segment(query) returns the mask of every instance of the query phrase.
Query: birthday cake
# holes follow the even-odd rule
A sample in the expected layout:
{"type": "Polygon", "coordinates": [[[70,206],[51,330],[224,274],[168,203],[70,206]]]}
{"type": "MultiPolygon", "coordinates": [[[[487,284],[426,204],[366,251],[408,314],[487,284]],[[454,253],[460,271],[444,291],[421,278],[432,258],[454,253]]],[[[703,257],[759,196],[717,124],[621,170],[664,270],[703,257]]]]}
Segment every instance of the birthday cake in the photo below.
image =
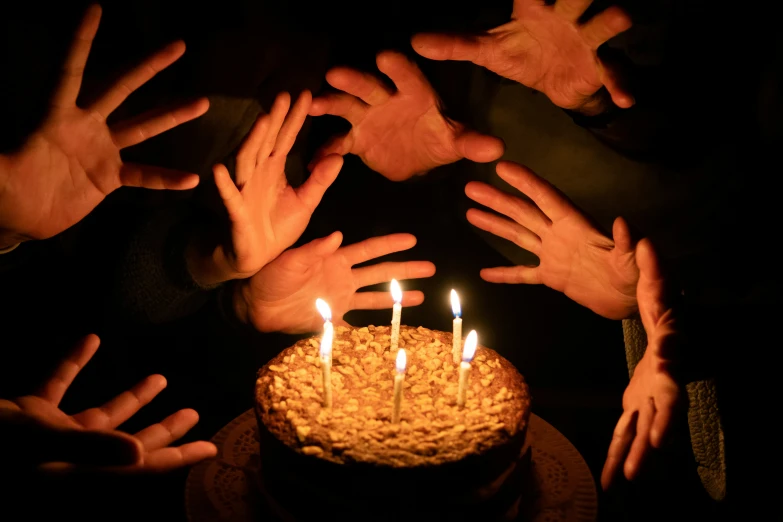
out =
{"type": "Polygon", "coordinates": [[[531,403],[527,384],[512,364],[489,348],[478,346],[468,372],[464,406],[458,406],[459,366],[452,359],[452,334],[423,328],[400,327],[399,347],[407,353],[399,423],[392,423],[396,352],[390,350],[390,326],[361,328],[335,327],[331,368],[332,407],[325,407],[319,336],[301,340],[275,357],[258,371],[255,392],[260,447],[262,488],[292,520],[336,519],[341,520],[510,520],[524,518],[526,502],[521,502],[530,490],[530,452],[526,437],[531,403]]]}

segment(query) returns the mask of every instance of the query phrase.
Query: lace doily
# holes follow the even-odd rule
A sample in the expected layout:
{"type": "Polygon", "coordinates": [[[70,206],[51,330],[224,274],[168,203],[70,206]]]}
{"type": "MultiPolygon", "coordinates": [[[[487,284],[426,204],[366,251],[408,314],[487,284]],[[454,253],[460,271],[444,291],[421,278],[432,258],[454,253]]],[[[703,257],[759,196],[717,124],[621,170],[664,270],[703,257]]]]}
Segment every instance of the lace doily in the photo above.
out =
{"type": "MultiPolygon", "coordinates": [[[[255,522],[262,519],[261,514],[266,512],[263,495],[259,494],[255,479],[259,465],[259,450],[256,438],[256,419],[252,409],[242,414],[219,431],[212,440],[218,448],[218,456],[193,467],[188,475],[185,491],[185,504],[189,522],[255,522]]],[[[597,494],[594,481],[589,469],[576,448],[557,430],[541,418],[533,414],[530,419],[528,435],[531,439],[533,470],[540,489],[538,507],[532,522],[595,522],[597,515],[597,494]]]]}

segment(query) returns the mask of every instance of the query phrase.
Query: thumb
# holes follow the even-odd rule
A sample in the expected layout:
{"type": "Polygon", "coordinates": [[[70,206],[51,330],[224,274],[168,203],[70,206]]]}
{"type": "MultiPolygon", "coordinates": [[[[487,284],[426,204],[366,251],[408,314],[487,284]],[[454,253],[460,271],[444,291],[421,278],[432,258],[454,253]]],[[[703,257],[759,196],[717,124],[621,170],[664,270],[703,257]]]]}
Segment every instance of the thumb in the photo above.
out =
{"type": "Polygon", "coordinates": [[[296,191],[299,198],[306,207],[312,212],[317,207],[326,191],[336,179],[343,165],[343,158],[336,154],[331,154],[319,160],[315,164],[309,177],[296,191]]]}
{"type": "Polygon", "coordinates": [[[337,231],[329,235],[321,238],[316,239],[304,245],[293,250],[292,253],[297,256],[297,261],[304,267],[308,267],[325,258],[335,253],[339,248],[343,240],[343,236],[341,232],[337,231]]]}
{"type": "Polygon", "coordinates": [[[615,244],[615,248],[622,254],[631,253],[633,250],[633,237],[629,226],[626,220],[623,217],[619,216],[614,221],[612,230],[613,240],[615,244]]]}
{"type": "Polygon", "coordinates": [[[461,133],[457,138],[455,143],[455,147],[459,155],[472,161],[479,163],[486,163],[494,161],[500,158],[505,153],[505,145],[502,139],[494,136],[486,135],[470,130],[461,133]]]}
{"type": "Polygon", "coordinates": [[[411,41],[413,49],[420,55],[426,58],[439,61],[449,60],[464,61],[469,61],[481,66],[490,68],[489,58],[494,54],[490,50],[495,41],[489,36],[472,36],[423,33],[414,36],[411,41]]]}

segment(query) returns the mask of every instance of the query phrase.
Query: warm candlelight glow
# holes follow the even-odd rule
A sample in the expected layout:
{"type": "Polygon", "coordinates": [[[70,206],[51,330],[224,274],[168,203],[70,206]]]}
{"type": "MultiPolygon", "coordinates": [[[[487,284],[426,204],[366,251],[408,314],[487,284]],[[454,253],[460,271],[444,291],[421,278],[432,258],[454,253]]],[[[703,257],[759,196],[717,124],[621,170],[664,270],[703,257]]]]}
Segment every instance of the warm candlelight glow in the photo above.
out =
{"type": "Polygon", "coordinates": [[[463,353],[462,358],[463,362],[470,363],[472,360],[475,354],[477,346],[477,334],[475,330],[472,330],[465,339],[463,353]]]}
{"type": "Polygon", "coordinates": [[[398,373],[402,373],[405,371],[407,362],[406,353],[404,349],[399,349],[396,359],[396,368],[398,373]]]}
{"type": "Polygon", "coordinates": [[[331,324],[332,323],[328,323],[324,330],[320,346],[320,350],[321,360],[330,364],[331,364],[331,360],[333,339],[333,328],[331,324]]]}
{"type": "Polygon", "coordinates": [[[458,391],[457,404],[460,408],[464,407],[466,400],[469,374],[471,369],[471,362],[475,354],[477,346],[477,335],[474,329],[472,330],[465,339],[463,354],[459,369],[459,386],[458,391]]]}
{"type": "Polygon", "coordinates": [[[403,383],[405,376],[405,371],[407,362],[406,357],[406,353],[404,349],[399,349],[396,359],[396,367],[397,373],[394,379],[393,409],[392,414],[392,423],[399,423],[401,415],[401,403],[402,399],[403,383]]]}
{"type": "Polygon", "coordinates": [[[403,294],[400,286],[396,279],[392,279],[391,284],[391,293],[394,303],[401,303],[403,294]]]}
{"type": "Polygon", "coordinates": [[[330,409],[332,405],[331,370],[333,334],[334,334],[332,323],[327,321],[325,325],[323,336],[321,342],[320,349],[323,385],[323,406],[330,409]]]}
{"type": "Polygon", "coordinates": [[[458,295],[453,288],[451,291],[450,297],[453,314],[455,318],[461,317],[461,310],[460,301],[458,295]]]}
{"type": "Polygon", "coordinates": [[[331,310],[328,304],[322,299],[318,298],[316,301],[316,307],[318,311],[325,321],[331,321],[332,317],[331,310]]]}
{"type": "Polygon", "coordinates": [[[396,279],[391,279],[391,293],[394,301],[393,308],[393,312],[391,326],[391,333],[390,348],[393,353],[398,348],[401,316],[401,303],[403,294],[400,286],[396,279]]]}
{"type": "Polygon", "coordinates": [[[454,315],[453,324],[452,349],[452,358],[454,364],[459,364],[462,348],[462,326],[461,309],[459,297],[455,290],[451,289],[451,302],[452,310],[454,315]]]}

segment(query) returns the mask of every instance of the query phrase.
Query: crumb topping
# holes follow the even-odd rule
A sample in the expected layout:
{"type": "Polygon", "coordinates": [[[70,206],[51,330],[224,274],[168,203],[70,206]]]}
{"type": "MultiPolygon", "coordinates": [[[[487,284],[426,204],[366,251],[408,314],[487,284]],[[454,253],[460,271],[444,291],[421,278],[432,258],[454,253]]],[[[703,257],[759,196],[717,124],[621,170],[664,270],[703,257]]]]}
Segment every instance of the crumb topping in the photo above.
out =
{"type": "Polygon", "coordinates": [[[320,353],[320,336],[302,340],[282,352],[259,370],[256,385],[256,400],[259,415],[267,429],[288,446],[302,453],[339,463],[360,462],[397,467],[436,465],[459,460],[507,442],[525,427],[530,411],[529,390],[521,375],[508,361],[489,348],[479,346],[471,366],[465,407],[456,406],[459,366],[452,363],[452,334],[419,327],[401,326],[399,348],[405,348],[408,362],[404,381],[400,424],[391,423],[396,352],[390,352],[390,326],[360,328],[335,327],[331,371],[333,408],[323,408],[323,386],[320,353]]]}

